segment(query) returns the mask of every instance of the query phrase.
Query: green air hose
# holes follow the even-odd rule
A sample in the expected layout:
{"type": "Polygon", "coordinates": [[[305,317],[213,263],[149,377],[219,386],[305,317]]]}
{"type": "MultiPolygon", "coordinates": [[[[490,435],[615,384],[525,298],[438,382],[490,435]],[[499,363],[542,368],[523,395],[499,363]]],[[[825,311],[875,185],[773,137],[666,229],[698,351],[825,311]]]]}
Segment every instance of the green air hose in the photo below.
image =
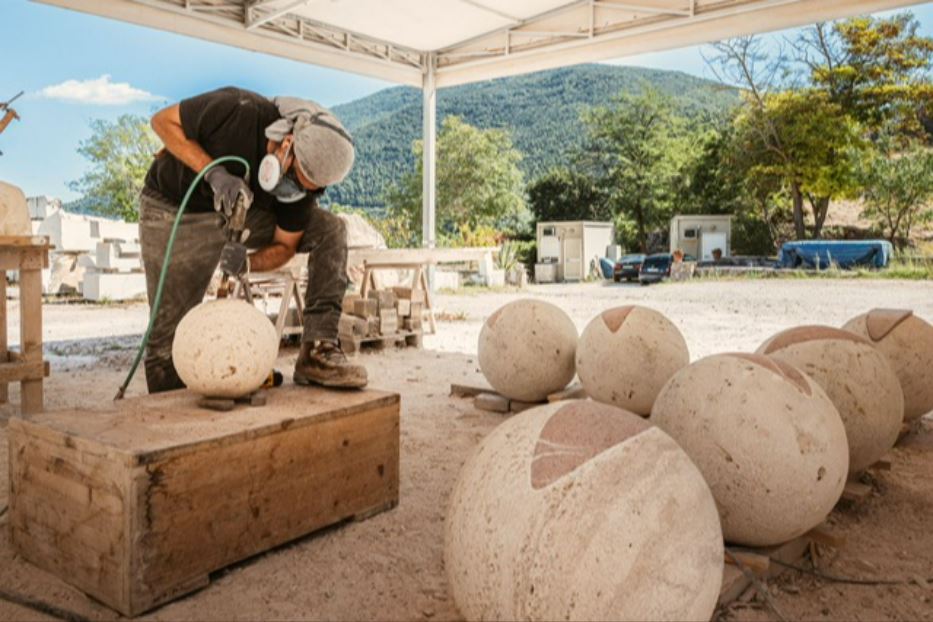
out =
{"type": "Polygon", "coordinates": [[[245,169],[245,177],[249,177],[250,167],[245,159],[235,156],[223,156],[214,160],[199,172],[188,188],[179,206],[166,247],[155,296],[152,304],[147,328],[128,374],[113,400],[122,399],[135,373],[147,347],[150,337],[161,303],[164,285],[168,270],[177,231],[191,195],[206,173],[214,167],[225,162],[236,162],[243,165],[245,169]]]}

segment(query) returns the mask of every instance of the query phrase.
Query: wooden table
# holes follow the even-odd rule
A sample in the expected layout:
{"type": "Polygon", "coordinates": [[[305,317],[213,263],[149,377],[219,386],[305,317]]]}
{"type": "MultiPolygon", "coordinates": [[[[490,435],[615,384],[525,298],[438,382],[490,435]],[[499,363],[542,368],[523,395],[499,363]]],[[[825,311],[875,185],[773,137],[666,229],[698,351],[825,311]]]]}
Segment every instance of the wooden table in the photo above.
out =
{"type": "Polygon", "coordinates": [[[49,373],[48,363],[43,360],[42,335],[42,281],[41,270],[49,266],[48,256],[49,242],[47,237],[19,236],[0,236],[0,328],[0,403],[8,402],[8,382],[21,382],[21,409],[24,414],[41,412],[43,408],[43,380],[49,373]],[[8,350],[7,320],[6,271],[19,270],[20,314],[20,352],[12,352],[8,350]]]}

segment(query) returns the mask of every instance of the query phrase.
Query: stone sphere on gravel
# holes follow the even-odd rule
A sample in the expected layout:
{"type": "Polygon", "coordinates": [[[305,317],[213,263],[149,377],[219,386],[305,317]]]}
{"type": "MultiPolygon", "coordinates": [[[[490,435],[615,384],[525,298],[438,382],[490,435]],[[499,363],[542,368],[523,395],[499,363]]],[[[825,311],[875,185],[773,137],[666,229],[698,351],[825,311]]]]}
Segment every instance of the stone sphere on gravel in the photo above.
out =
{"type": "Polygon", "coordinates": [[[849,473],[857,473],[872,465],[894,446],[903,422],[904,402],[900,384],[888,359],[865,339],[848,331],[826,326],[801,326],[780,332],[762,344],[757,352],[786,362],[806,373],[822,387],[838,410],[844,424],[849,448],[849,473]]]}
{"type": "Polygon", "coordinates": [[[843,329],[866,338],[889,359],[900,382],[904,400],[904,420],[913,421],[933,410],[933,326],[909,310],[883,309],[874,309],[852,319],[844,325],[843,329]]]}
{"type": "Polygon", "coordinates": [[[242,300],[223,299],[202,303],[187,313],[177,325],[172,348],[173,363],[181,379],[191,391],[210,397],[233,398],[244,396],[258,389],[268,377],[278,355],[278,338],[274,327],[267,317],[252,305],[242,300]]]}
{"type": "Polygon", "coordinates": [[[723,542],[715,502],[699,470],[668,435],[641,417],[614,407],[585,399],[551,403],[522,412],[498,426],[466,462],[453,491],[445,527],[445,565],[452,595],[461,613],[469,620],[709,620],[718,599],[723,567],[723,542]]]}
{"type": "Polygon", "coordinates": [[[627,409],[639,415],[647,416],[661,388],[677,371],[689,363],[688,347],[679,329],[660,312],[641,306],[623,306],[607,310],[592,320],[584,330],[577,345],[576,360],[577,373],[588,396],[595,400],[627,409]]]}
{"type": "Polygon", "coordinates": [[[537,300],[523,299],[506,304],[491,315],[486,321],[479,336],[478,351],[480,368],[486,379],[497,392],[511,399],[529,402],[543,401],[549,394],[563,389],[575,376],[574,358],[577,341],[577,330],[567,314],[555,305],[537,300]]]}
{"type": "Polygon", "coordinates": [[[650,419],[679,443],[703,474],[711,488],[718,507],[726,540],[740,545],[767,546],[789,541],[821,523],[839,500],[848,474],[848,444],[840,414],[821,387],[799,370],[778,359],[752,354],[719,354],[702,359],[676,373],[657,397],[650,419]]]}

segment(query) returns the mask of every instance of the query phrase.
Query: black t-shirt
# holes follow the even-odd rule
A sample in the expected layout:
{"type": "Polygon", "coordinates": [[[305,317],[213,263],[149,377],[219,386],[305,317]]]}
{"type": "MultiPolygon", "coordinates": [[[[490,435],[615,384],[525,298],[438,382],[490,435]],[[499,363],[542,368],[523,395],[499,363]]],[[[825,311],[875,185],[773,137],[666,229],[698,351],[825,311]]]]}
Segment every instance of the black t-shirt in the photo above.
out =
{"type": "MultiPolygon", "coordinates": [[[[186,137],[195,141],[213,158],[229,155],[239,156],[250,164],[250,187],[254,194],[254,200],[250,209],[262,209],[274,212],[278,226],[286,231],[295,232],[304,230],[310,218],[310,210],[316,201],[311,195],[295,203],[283,204],[258,186],[257,173],[261,159],[267,154],[267,139],[264,133],[265,128],[280,118],[276,105],[271,100],[253,92],[233,87],[226,87],[181,101],[179,105],[182,128],[186,137]]],[[[147,174],[144,186],[173,203],[180,204],[196,174],[177,158],[166,151],[155,159],[147,174]]],[[[213,212],[213,194],[209,185],[202,181],[189,200],[186,212],[213,212]]],[[[242,164],[230,162],[222,165],[233,175],[243,176],[242,164]]]]}

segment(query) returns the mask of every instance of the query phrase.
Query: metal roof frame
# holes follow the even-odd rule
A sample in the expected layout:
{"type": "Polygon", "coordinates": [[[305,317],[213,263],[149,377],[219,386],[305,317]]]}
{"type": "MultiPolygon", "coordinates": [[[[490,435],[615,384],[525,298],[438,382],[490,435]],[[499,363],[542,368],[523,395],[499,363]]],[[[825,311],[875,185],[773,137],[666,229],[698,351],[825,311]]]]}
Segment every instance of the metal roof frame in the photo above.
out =
{"type": "Polygon", "coordinates": [[[573,64],[691,45],[744,34],[787,28],[841,17],[916,4],[919,0],[570,0],[556,8],[522,20],[509,12],[505,1],[491,7],[491,0],[458,0],[512,22],[508,26],[471,36],[463,41],[435,50],[420,50],[306,17],[297,12],[312,0],[34,0],[40,2],[307,62],[420,87],[429,66],[434,66],[436,86],[441,87],[573,64]]]}

